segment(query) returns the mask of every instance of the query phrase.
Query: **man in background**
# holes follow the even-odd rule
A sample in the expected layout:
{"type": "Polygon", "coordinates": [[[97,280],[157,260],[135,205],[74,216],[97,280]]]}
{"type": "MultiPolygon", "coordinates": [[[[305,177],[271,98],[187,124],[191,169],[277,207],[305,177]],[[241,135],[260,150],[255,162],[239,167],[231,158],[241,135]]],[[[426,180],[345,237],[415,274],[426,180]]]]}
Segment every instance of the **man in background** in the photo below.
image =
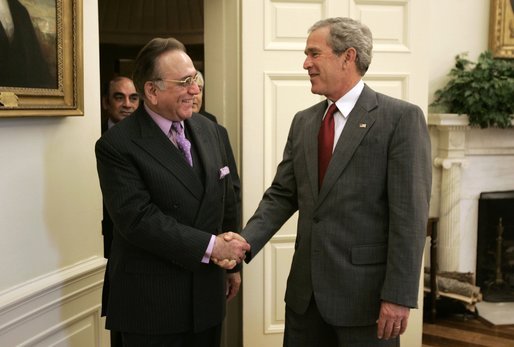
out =
{"type": "Polygon", "coordinates": [[[199,93],[193,97],[193,112],[199,113],[203,115],[212,121],[216,123],[217,123],[217,117],[210,113],[206,111],[204,106],[203,103],[203,94],[205,86],[205,80],[202,73],[199,71],[197,72],[198,76],[198,81],[199,93]]]}
{"type": "MultiPolygon", "coordinates": [[[[241,216],[241,184],[235,159],[226,128],[219,124],[216,116],[206,111],[203,102],[203,94],[205,87],[205,80],[201,72],[197,71],[199,93],[193,96],[193,112],[201,114],[218,125],[219,132],[225,149],[230,171],[233,175],[232,177],[233,187],[237,198],[238,216],[241,216]]],[[[240,225],[241,221],[239,221],[238,226],[240,225]]]]}
{"type": "Polygon", "coordinates": [[[133,82],[130,78],[122,76],[117,76],[110,80],[103,89],[102,96],[102,108],[105,116],[102,122],[102,133],[109,129],[120,121],[134,112],[139,107],[139,96],[136,90],[133,82]]]}
{"type": "MultiPolygon", "coordinates": [[[[133,81],[128,77],[118,76],[109,81],[105,87],[102,96],[102,106],[105,118],[102,122],[102,133],[103,133],[134,112],[139,107],[139,96],[135,88],[133,81]]],[[[104,218],[102,222],[102,231],[104,238],[104,257],[107,258],[109,257],[112,240],[112,222],[104,206],[104,218]]]]}
{"type": "MultiPolygon", "coordinates": [[[[102,121],[102,133],[110,129],[120,121],[134,112],[139,107],[139,96],[131,79],[127,77],[117,76],[110,80],[103,89],[102,98],[102,108],[104,112],[104,119],[102,121]]],[[[104,244],[104,258],[109,258],[113,235],[113,223],[104,204],[103,209],[102,231],[104,244]]],[[[105,316],[109,294],[109,280],[108,269],[106,269],[102,296],[102,316],[105,316]]],[[[121,335],[118,331],[111,330],[110,338],[111,340],[111,347],[118,347],[123,346],[121,335]]]]}

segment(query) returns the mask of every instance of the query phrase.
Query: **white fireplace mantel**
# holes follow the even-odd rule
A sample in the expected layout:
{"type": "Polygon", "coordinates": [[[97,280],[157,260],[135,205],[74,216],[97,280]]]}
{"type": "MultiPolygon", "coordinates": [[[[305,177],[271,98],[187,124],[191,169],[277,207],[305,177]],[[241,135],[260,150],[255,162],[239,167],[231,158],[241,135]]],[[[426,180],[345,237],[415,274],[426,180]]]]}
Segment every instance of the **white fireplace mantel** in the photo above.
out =
{"type": "Polygon", "coordinates": [[[514,190],[514,127],[509,129],[469,127],[467,116],[452,114],[429,114],[428,121],[432,145],[433,177],[432,197],[430,215],[439,217],[439,232],[438,259],[440,270],[447,271],[475,272],[476,262],[478,211],[478,200],[482,192],[514,190]]]}

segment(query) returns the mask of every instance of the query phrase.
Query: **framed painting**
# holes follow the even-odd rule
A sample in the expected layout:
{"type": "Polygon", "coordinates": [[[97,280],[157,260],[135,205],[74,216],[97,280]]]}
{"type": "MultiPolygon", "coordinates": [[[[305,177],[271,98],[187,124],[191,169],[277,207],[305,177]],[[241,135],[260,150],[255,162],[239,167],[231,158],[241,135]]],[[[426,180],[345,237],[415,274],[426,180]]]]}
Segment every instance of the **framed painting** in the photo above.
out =
{"type": "Polygon", "coordinates": [[[0,3],[0,117],[45,116],[83,116],[83,87],[82,0],[7,0],[0,3]]]}
{"type": "Polygon", "coordinates": [[[491,0],[490,20],[489,41],[489,48],[493,53],[494,56],[498,58],[514,58],[514,0],[491,0]]]}

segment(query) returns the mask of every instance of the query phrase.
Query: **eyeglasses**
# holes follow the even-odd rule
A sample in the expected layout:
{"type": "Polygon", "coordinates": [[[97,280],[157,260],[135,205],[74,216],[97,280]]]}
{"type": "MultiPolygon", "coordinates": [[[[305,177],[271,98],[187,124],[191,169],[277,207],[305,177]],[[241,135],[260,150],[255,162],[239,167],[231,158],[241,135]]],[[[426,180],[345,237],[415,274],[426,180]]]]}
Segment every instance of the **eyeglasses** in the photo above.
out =
{"type": "Polygon", "coordinates": [[[161,79],[163,78],[157,79],[157,81],[170,82],[177,83],[179,86],[184,87],[189,87],[193,85],[193,83],[199,84],[199,83],[201,79],[199,74],[198,73],[193,76],[189,76],[183,80],[161,79]]]}

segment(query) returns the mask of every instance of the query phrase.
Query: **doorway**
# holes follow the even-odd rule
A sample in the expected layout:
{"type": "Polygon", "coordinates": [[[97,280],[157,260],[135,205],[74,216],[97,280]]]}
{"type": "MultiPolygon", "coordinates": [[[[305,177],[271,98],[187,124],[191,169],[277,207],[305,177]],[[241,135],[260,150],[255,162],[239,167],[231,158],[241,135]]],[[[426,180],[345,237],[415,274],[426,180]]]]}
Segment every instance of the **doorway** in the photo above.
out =
{"type": "MultiPolygon", "coordinates": [[[[237,163],[240,163],[238,145],[239,103],[236,90],[238,83],[225,83],[227,79],[239,79],[238,60],[238,53],[226,57],[227,52],[219,47],[227,47],[226,41],[234,41],[226,35],[238,35],[237,30],[233,30],[234,23],[230,21],[237,21],[237,9],[240,0],[175,0],[142,2],[138,0],[98,0],[100,56],[100,79],[102,87],[115,76],[124,76],[131,77],[135,58],[140,49],[150,40],[155,37],[174,37],[183,43],[197,70],[201,71],[208,82],[210,92],[204,94],[204,107],[218,116],[218,121],[227,128],[237,163]],[[220,12],[226,14],[228,10],[231,14],[228,20],[220,21],[220,12]],[[230,103],[226,102],[225,96],[230,94],[230,103]],[[231,72],[230,76],[226,75],[229,68],[231,72]],[[228,93],[225,84],[232,92],[228,93]],[[227,23],[232,27],[227,30],[227,23]]],[[[242,347],[242,289],[241,287],[240,294],[227,305],[227,314],[223,328],[222,347],[242,347]]],[[[228,47],[237,47],[237,42],[231,42],[228,47]]],[[[106,117],[102,114],[101,121],[106,117]]]]}

